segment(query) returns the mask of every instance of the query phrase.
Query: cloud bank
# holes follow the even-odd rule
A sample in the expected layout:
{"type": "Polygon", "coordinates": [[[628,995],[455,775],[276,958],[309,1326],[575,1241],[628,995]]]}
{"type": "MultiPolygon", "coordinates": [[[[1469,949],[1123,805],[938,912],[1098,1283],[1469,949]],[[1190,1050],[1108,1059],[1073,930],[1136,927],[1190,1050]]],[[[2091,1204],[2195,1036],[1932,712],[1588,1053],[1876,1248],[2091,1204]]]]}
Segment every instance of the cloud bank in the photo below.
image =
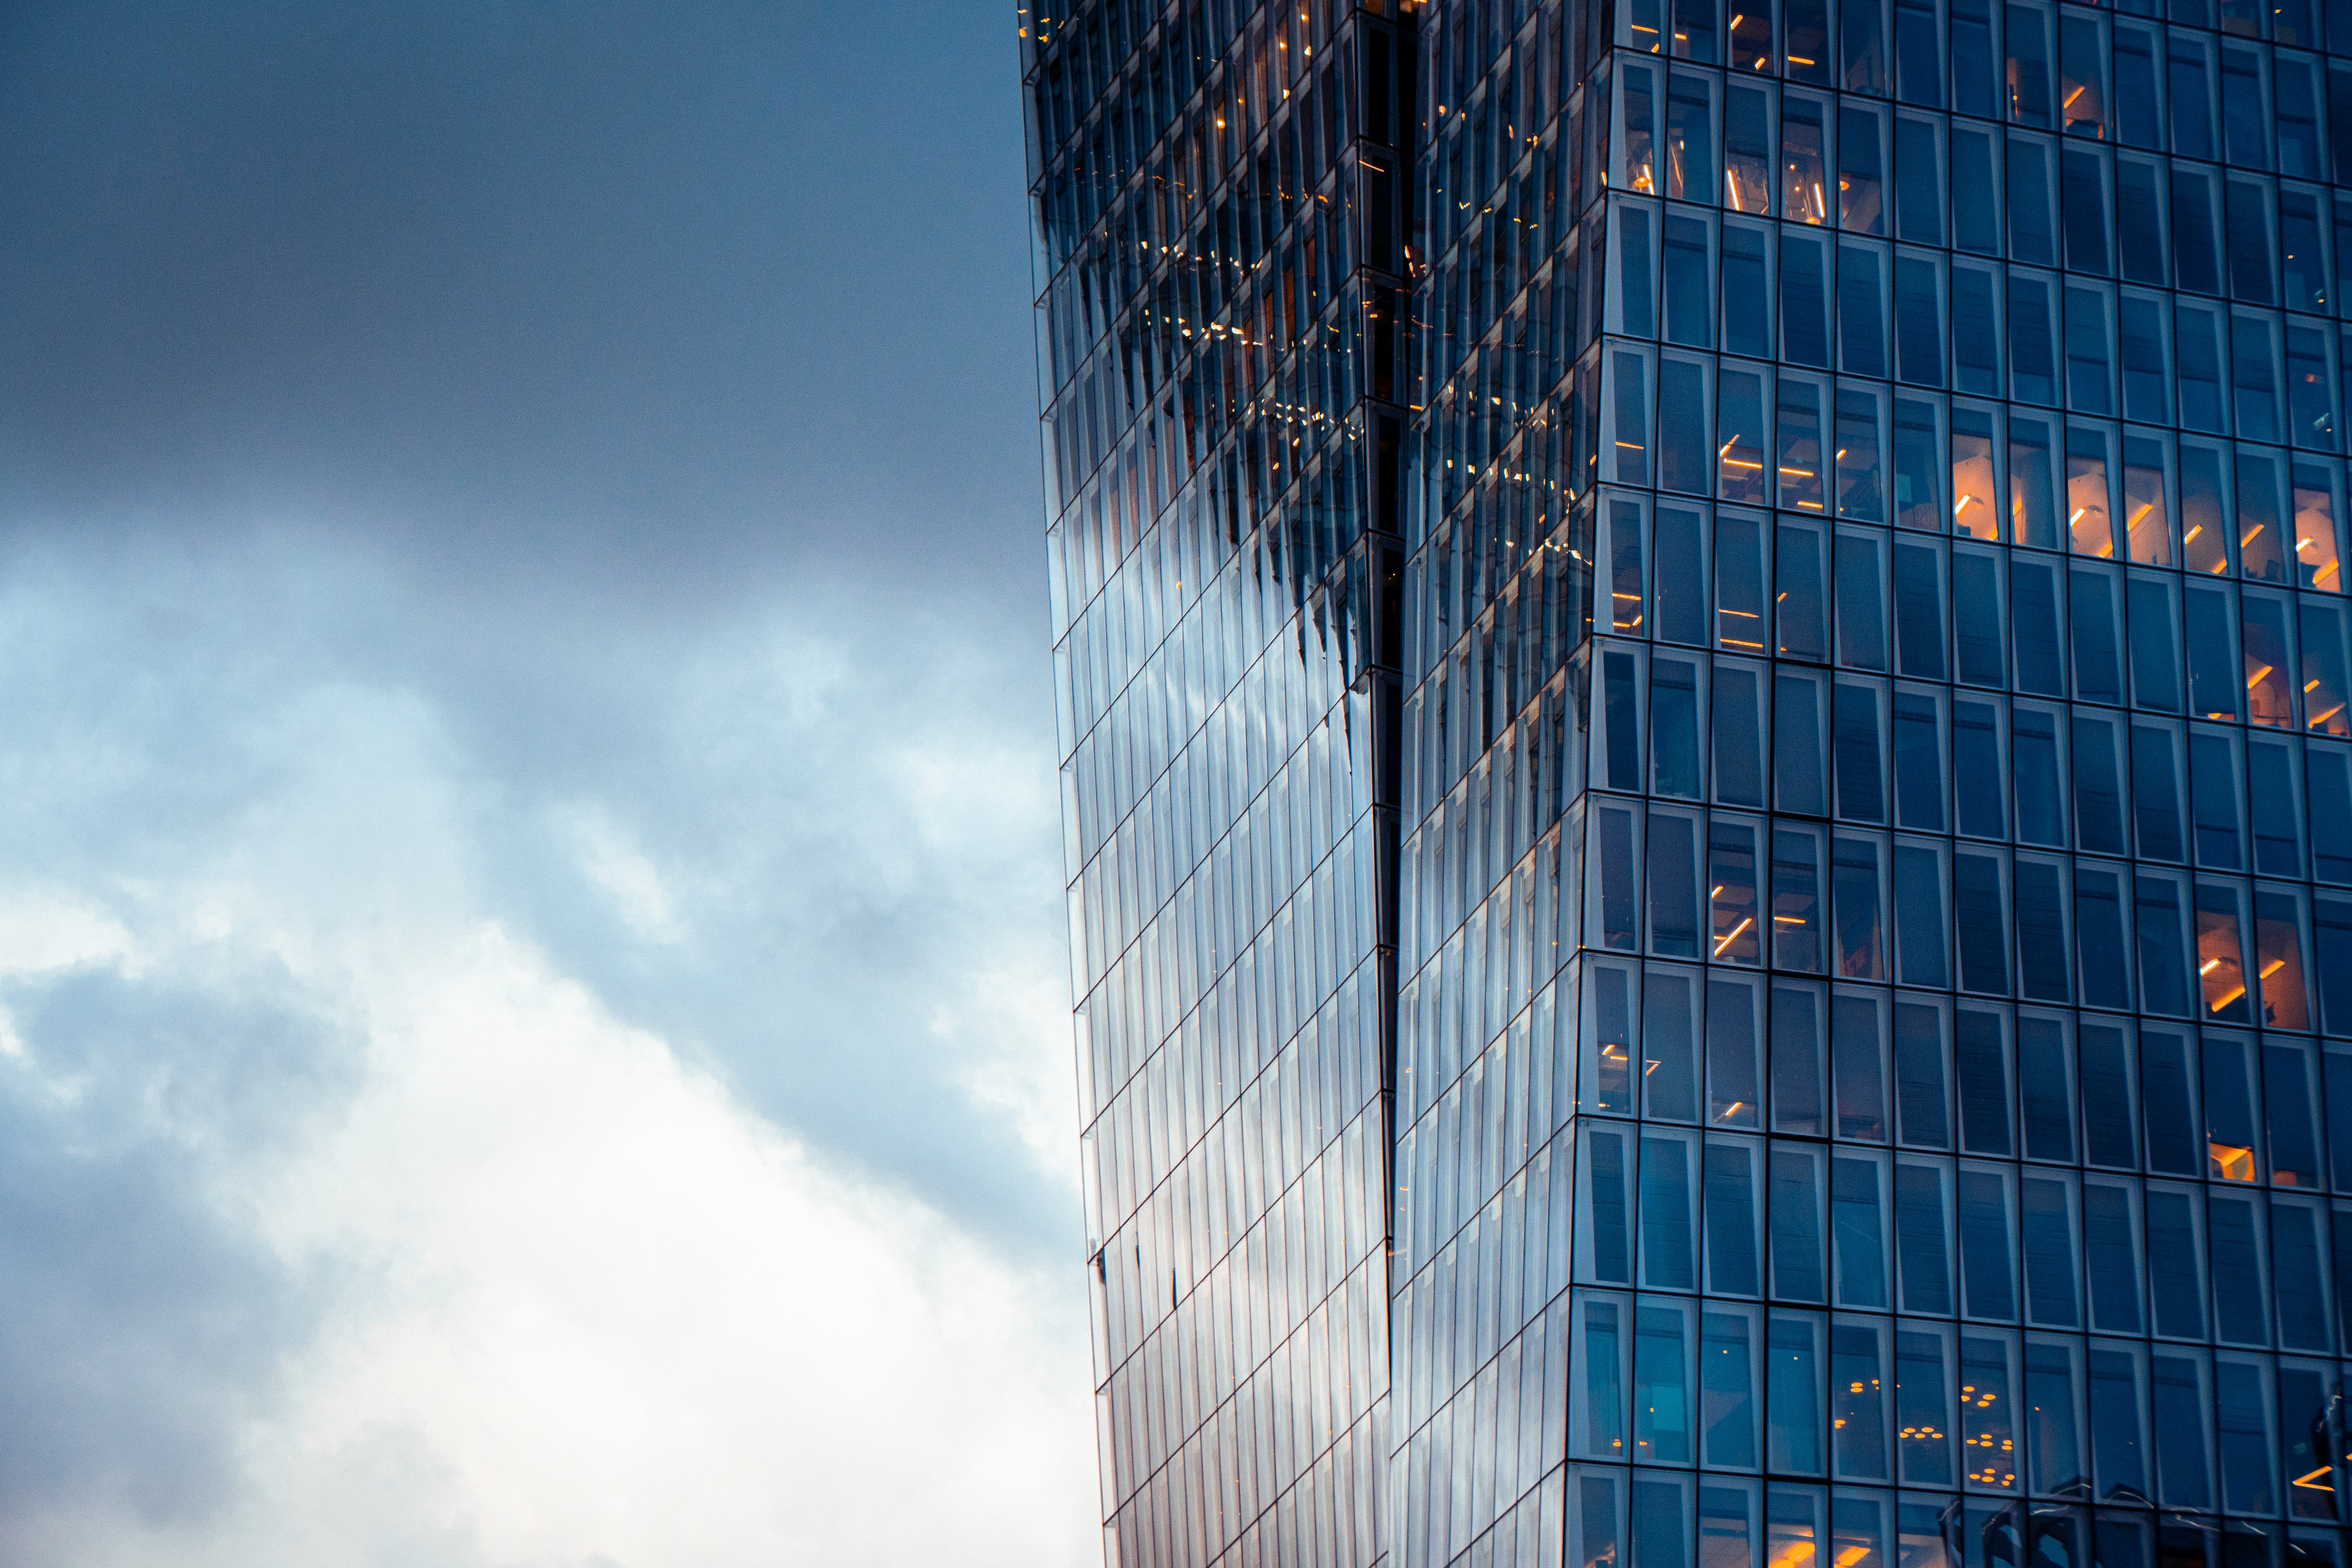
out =
{"type": "Polygon", "coordinates": [[[982,635],[936,611],[878,636],[826,605],[866,600],[838,584],[765,585],[702,616],[646,615],[515,581],[454,595],[351,528],[275,525],[188,541],[174,529],[22,529],[0,563],[0,1552],[11,1563],[617,1568],[798,1563],[1076,1563],[1094,1554],[1091,1421],[1068,1166],[1070,1094],[1048,741],[1004,694],[1026,689],[982,635]]]}

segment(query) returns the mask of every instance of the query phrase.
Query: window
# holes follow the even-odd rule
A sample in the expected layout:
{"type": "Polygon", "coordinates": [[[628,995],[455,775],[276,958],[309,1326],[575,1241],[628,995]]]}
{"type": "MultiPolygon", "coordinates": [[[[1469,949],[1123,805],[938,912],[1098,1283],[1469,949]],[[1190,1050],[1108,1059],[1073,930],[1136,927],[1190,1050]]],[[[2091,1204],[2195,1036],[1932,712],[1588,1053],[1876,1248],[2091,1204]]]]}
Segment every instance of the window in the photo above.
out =
{"type": "Polygon", "coordinates": [[[2000,114],[1989,0],[1951,0],[1949,10],[1949,42],[1952,108],[1960,113],[1989,119],[2000,114]]]}
{"type": "Polygon", "coordinates": [[[1705,1146],[1705,1194],[1706,1251],[1706,1289],[1711,1293],[1754,1296],[1761,1294],[1760,1215],[1757,1202],[1756,1165],[1761,1148],[1747,1141],[1710,1135],[1705,1146]]]}
{"type": "Polygon", "coordinates": [[[1768,216],[1773,208],[1772,91],[1767,87],[1735,83],[1727,89],[1725,141],[1725,204],[1734,211],[1768,216]]]}
{"type": "Polygon", "coordinates": [[[1765,804],[1762,738],[1766,731],[1761,714],[1767,678],[1764,669],[1727,661],[1717,665],[1714,673],[1712,739],[1715,767],[1715,798],[1723,804],[1760,807],[1765,804]]]}
{"type": "Polygon", "coordinates": [[[1850,979],[1884,980],[1890,978],[1885,931],[1886,856],[1883,845],[1869,837],[1841,834],[1836,839],[1833,852],[1834,973],[1850,979]]]}
{"type": "Polygon", "coordinates": [[[1667,342],[1700,348],[1714,346],[1710,226],[1706,218],[1669,211],[1664,228],[1663,290],[1665,318],[1664,336],[1667,342]]]}
{"type": "Polygon", "coordinates": [[[2108,415],[2116,411],[2114,385],[2114,363],[2110,346],[2116,335],[2110,318],[2112,300],[2105,289],[2078,285],[2064,289],[2065,314],[2064,345],[2067,406],[2084,414],[2108,415]]]}
{"type": "Polygon", "coordinates": [[[2182,740],[2178,729],[2157,722],[2135,720],[2131,728],[2133,799],[2132,812],[2136,853],[2142,858],[2177,863],[2186,858],[2180,801],[2182,740]]]}
{"type": "Polygon", "coordinates": [[[1877,824],[1886,821],[1885,691],[1870,683],[1841,679],[1834,684],[1832,752],[1836,816],[1848,820],[1877,824]]]}
{"type": "Polygon", "coordinates": [[[1941,1002],[1899,993],[1894,1010],[1894,1051],[1897,1140],[1906,1146],[1947,1151],[1952,1148],[1948,1089],[1946,1007],[1941,1002]]]}
{"type": "Polygon", "coordinates": [[[1896,823],[1899,826],[1939,833],[1947,829],[1946,773],[1943,764],[1941,694],[1931,689],[1897,689],[1894,697],[1893,745],[1896,823]]]}
{"type": "MultiPolygon", "coordinates": [[[[1710,907],[1710,958],[1717,963],[1759,963],[1762,945],[1758,904],[1757,826],[1751,823],[1717,816],[1711,828],[1708,881],[1710,907]]],[[[1753,1104],[1752,1084],[1748,1100],[1753,1104]]]]}
{"type": "Polygon", "coordinates": [[[1693,958],[1699,956],[1699,910],[1698,824],[1690,814],[1654,808],[1649,815],[1647,861],[1651,951],[1664,956],[1693,958]]]}
{"type": "Polygon", "coordinates": [[[1938,680],[1944,679],[1947,666],[1942,605],[1942,562],[1939,551],[1933,545],[1898,542],[1893,548],[1897,666],[1903,675],[1938,680]]]}
{"type": "Polygon", "coordinates": [[[1672,198],[1714,204],[1717,191],[1713,167],[1715,143],[1712,77],[1675,70],[1669,80],[1665,147],[1664,194],[1672,198]]]}
{"type": "Polygon", "coordinates": [[[1842,989],[1832,997],[1831,1047],[1835,1104],[1835,1131],[1840,1138],[1883,1142],[1886,1136],[1885,1002],[1880,993],[1842,989]]]}
{"type": "Polygon", "coordinates": [[[1816,381],[1784,371],[1777,376],[1778,395],[1776,407],[1778,503],[1782,508],[1822,514],[1827,510],[1827,453],[1823,447],[1822,394],[1825,389],[1816,381]]]}
{"type": "Polygon", "coordinates": [[[2160,151],[2166,142],[2157,60],[2160,48],[2156,37],[2139,26],[2118,25],[2114,31],[2115,81],[2116,92],[2116,138],[2128,145],[2160,151]]]}
{"type": "Polygon", "coordinates": [[[1688,660],[1658,658],[1652,662],[1651,728],[1652,748],[1652,788],[1658,794],[1696,799],[1702,796],[1699,739],[1703,679],[1700,666],[1688,660]]]}
{"type": "Polygon", "coordinates": [[[2137,706],[2176,713],[2181,710],[2181,685],[2177,595],[2172,579],[2135,574],[2127,581],[2128,615],[2133,700],[2137,706]]]}
{"type": "Polygon", "coordinates": [[[1791,93],[1782,100],[1780,197],[1782,216],[1793,221],[1817,225],[1829,223],[1831,215],[1828,198],[1830,157],[1825,107],[1821,101],[1791,93]]]}
{"type": "Polygon", "coordinates": [[[1836,535],[1835,634],[1838,663],[1853,668],[1883,672],[1887,667],[1887,646],[1882,573],[1885,552],[1878,534],[1846,529],[1836,535]]]}
{"type": "Polygon", "coordinates": [[[2122,645],[2118,619],[2120,580],[2110,573],[2077,564],[2069,574],[2068,602],[2075,697],[2079,700],[2120,706],[2124,699],[2122,645]]]}
{"type": "Polygon", "coordinates": [[[1887,257],[1880,250],[1868,245],[1847,242],[1840,245],[1838,297],[1840,367],[1849,374],[1885,379],[1891,369],[1887,342],[1888,313],[1886,300],[1887,257]]]}
{"type": "MultiPolygon", "coordinates": [[[[1898,379],[1913,384],[1938,387],[1945,385],[1944,310],[1941,258],[1898,250],[1894,267],[1895,370],[1898,379]]],[[[1927,518],[1913,518],[1906,510],[1901,520],[1910,526],[1935,526],[1927,518]]],[[[1933,493],[1924,499],[1931,518],[1936,515],[1933,493]]],[[[1926,425],[1931,437],[1934,426],[1931,415],[1926,425]]]]}
{"type": "Polygon", "coordinates": [[[1775,672],[1773,741],[1776,809],[1805,816],[1827,816],[1829,810],[1825,762],[1824,697],[1822,678],[1782,668],[1775,672]]]}

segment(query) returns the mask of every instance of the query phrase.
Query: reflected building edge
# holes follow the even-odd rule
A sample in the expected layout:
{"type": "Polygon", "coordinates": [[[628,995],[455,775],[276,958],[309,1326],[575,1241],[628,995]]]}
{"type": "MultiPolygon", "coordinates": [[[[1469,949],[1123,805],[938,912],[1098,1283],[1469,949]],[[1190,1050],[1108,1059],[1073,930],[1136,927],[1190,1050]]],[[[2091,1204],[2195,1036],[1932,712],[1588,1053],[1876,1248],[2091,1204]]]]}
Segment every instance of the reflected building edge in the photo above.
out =
{"type": "Polygon", "coordinates": [[[2343,1557],[2342,1366],[2352,1335],[2352,747],[2341,423],[2352,223],[2352,5],[2345,1],[1444,0],[1413,5],[1180,0],[1025,10],[1023,29],[1106,1552],[1114,1563],[1619,1564],[1647,1568],[2246,1568],[2343,1557]]]}

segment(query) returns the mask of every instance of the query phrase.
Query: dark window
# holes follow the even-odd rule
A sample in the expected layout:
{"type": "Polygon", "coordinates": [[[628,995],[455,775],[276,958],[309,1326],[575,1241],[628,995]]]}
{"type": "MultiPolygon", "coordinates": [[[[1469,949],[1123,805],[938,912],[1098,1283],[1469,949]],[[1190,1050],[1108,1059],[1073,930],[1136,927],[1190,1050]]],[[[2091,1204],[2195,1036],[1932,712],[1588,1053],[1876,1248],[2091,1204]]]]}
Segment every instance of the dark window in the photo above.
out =
{"type": "Polygon", "coordinates": [[[1895,1047],[1898,1141],[1909,1146],[1940,1149],[1950,1148],[1944,1059],[1941,1012],[1925,1004],[1897,1002],[1895,1016],[1895,1047]]]}
{"type": "Polygon", "coordinates": [[[2137,1165],[2137,1113],[2131,1091],[2128,1037],[2119,1026],[2084,1023],[2081,1032],[2081,1073],[2085,1154],[2090,1163],[2130,1170],[2137,1165]]]}

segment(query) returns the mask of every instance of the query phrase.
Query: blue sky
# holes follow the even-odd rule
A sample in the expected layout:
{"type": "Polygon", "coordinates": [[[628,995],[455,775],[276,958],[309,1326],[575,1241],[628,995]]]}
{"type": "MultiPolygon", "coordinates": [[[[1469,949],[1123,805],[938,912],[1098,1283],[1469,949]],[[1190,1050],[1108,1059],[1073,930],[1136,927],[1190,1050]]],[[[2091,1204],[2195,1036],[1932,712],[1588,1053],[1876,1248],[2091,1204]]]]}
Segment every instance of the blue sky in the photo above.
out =
{"type": "Polygon", "coordinates": [[[794,1562],[1058,1564],[1097,1557],[1019,113],[1012,8],[958,5],[100,4],[0,15],[0,1558],[13,1564],[623,1568],[794,1562]]]}

